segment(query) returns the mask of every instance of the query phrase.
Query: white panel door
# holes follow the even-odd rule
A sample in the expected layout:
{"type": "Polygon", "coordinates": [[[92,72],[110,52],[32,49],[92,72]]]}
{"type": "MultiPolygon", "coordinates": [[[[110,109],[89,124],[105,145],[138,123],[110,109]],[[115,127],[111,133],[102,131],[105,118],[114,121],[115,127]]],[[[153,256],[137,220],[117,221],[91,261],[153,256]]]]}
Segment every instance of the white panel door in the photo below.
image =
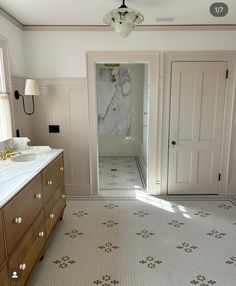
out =
{"type": "Polygon", "coordinates": [[[219,178],[221,157],[225,94],[227,62],[172,62],[171,98],[170,124],[169,145],[169,161],[168,184],[168,194],[218,194],[219,190],[219,178]]]}

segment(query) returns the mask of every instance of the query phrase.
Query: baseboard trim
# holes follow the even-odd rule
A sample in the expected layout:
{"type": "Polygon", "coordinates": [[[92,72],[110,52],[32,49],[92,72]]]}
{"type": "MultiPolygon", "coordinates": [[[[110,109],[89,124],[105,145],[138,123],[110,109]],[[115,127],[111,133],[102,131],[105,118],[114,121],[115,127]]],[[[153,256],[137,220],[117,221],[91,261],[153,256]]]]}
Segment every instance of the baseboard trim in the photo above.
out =
{"type": "Polygon", "coordinates": [[[65,185],[65,190],[68,197],[73,196],[89,196],[91,195],[90,190],[90,185],[79,185],[81,184],[75,185],[67,185],[69,184],[65,185]]]}

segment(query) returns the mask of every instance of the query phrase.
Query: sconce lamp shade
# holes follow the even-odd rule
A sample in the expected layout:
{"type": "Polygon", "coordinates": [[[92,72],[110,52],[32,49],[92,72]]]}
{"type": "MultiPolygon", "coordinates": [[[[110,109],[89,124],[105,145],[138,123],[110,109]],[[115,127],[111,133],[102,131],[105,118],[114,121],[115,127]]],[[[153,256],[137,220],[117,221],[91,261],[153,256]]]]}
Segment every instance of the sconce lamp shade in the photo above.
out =
{"type": "Polygon", "coordinates": [[[39,91],[38,85],[36,80],[31,79],[27,79],[25,85],[25,95],[28,96],[38,96],[40,94],[39,91]]]}

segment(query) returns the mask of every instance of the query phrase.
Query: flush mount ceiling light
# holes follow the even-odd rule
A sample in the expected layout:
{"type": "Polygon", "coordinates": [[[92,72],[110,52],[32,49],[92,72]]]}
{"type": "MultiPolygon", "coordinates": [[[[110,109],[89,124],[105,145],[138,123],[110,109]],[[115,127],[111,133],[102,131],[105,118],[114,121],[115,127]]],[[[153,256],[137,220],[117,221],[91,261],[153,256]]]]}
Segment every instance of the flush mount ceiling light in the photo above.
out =
{"type": "Polygon", "coordinates": [[[131,32],[135,25],[143,23],[144,17],[139,11],[127,7],[124,0],[123,0],[123,4],[118,8],[110,11],[105,15],[103,19],[104,23],[109,25],[114,29],[116,33],[122,37],[127,37],[131,32]]]}

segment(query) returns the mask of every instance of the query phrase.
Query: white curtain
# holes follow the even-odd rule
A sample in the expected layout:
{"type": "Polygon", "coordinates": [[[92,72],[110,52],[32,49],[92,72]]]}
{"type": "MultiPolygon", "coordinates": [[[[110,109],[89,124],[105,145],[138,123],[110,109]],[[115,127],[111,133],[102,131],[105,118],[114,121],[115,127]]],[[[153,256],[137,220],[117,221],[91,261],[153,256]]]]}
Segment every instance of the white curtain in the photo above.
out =
{"type": "Polygon", "coordinates": [[[12,137],[11,114],[9,97],[8,94],[2,93],[0,93],[0,142],[10,138],[12,137]]]}
{"type": "Polygon", "coordinates": [[[9,71],[7,67],[8,58],[7,54],[6,43],[5,41],[0,40],[0,142],[10,138],[12,137],[12,132],[11,115],[10,102],[8,93],[6,92],[7,88],[8,85],[9,87],[9,82],[10,75],[9,71]]]}

